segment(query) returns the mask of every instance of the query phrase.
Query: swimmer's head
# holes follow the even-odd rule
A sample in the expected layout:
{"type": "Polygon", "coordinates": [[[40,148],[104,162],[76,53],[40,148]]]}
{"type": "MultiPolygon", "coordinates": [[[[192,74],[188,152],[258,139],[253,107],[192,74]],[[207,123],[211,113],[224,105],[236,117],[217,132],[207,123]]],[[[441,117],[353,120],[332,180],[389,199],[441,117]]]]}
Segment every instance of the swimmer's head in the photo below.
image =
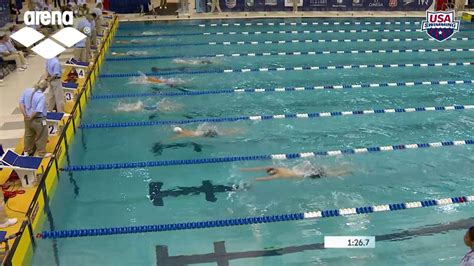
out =
{"type": "Polygon", "coordinates": [[[464,237],[464,241],[466,245],[472,248],[473,246],[474,248],[474,225],[467,230],[467,231],[464,237]]]}
{"type": "Polygon", "coordinates": [[[277,174],[277,170],[275,168],[271,167],[270,167],[266,169],[267,174],[272,175],[273,175],[277,174]]]}
{"type": "Polygon", "coordinates": [[[117,53],[115,52],[110,53],[113,55],[117,55],[117,53]]]}
{"type": "Polygon", "coordinates": [[[178,133],[182,133],[183,131],[184,130],[180,127],[174,127],[173,130],[173,132],[178,133]]]}

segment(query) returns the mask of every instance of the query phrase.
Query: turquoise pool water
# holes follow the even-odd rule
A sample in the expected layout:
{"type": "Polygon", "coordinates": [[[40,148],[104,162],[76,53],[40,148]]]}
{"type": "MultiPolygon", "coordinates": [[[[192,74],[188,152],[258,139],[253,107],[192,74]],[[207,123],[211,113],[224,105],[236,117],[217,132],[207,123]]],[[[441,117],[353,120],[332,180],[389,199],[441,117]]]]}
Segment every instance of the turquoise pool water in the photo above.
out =
{"type": "MultiPolygon", "coordinates": [[[[396,203],[472,194],[473,147],[461,146],[299,160],[243,162],[66,173],[61,173],[58,187],[51,209],[55,230],[157,224],[290,213],[396,203]],[[330,168],[348,167],[351,173],[341,177],[299,180],[255,181],[263,173],[243,173],[240,168],[273,165],[291,167],[306,162],[330,168]],[[162,190],[201,186],[203,180],[218,185],[247,187],[240,190],[215,194],[215,202],[207,201],[203,194],[163,198],[163,206],[154,206],[149,197],[149,182],[163,182],[162,190]]],[[[226,252],[266,251],[257,256],[230,260],[230,265],[450,265],[458,264],[466,250],[462,240],[465,229],[454,226],[461,221],[473,224],[473,206],[469,204],[363,215],[226,228],[38,241],[33,265],[176,265],[157,253],[157,246],[167,246],[169,256],[208,254],[213,252],[213,242],[225,241],[226,252]],[[333,235],[371,235],[380,236],[375,249],[339,250],[318,248],[324,237],[333,235]]],[[[448,66],[444,67],[371,68],[237,73],[218,73],[162,75],[157,72],[157,78],[172,79],[178,87],[142,84],[133,77],[99,79],[93,90],[94,95],[157,92],[154,96],[89,101],[82,123],[178,120],[200,118],[418,107],[474,104],[472,84],[408,86],[329,90],[162,97],[159,92],[170,92],[248,88],[259,88],[447,80],[472,80],[474,66],[448,66]]],[[[172,140],[172,126],[87,129],[80,130],[70,149],[71,165],[180,159],[301,152],[467,139],[473,139],[474,114],[472,110],[425,112],[260,121],[243,121],[215,124],[222,131],[237,131],[232,135],[212,138],[172,140]],[[175,146],[158,151],[159,144],[175,146]],[[191,142],[198,144],[201,149],[197,151],[191,142]]],[[[144,39],[146,44],[132,44],[137,48],[125,48],[130,44],[113,44],[107,58],[114,58],[110,52],[142,51],[147,55],[194,59],[198,56],[233,53],[403,49],[472,48],[474,40],[433,42],[422,32],[281,34],[150,37],[118,37],[114,40],[144,39]],[[300,43],[245,45],[177,45],[189,43],[309,39],[425,38],[414,42],[300,43]],[[174,44],[168,47],[136,47],[151,44],[174,44]]],[[[383,64],[471,62],[474,57],[472,51],[450,52],[348,54],[205,58],[213,63],[206,65],[184,65],[173,58],[106,62],[100,72],[104,74],[151,72],[151,66],[163,69],[186,67],[184,71],[276,67],[383,64]]],[[[139,35],[146,31],[165,35],[201,32],[355,29],[417,29],[420,25],[358,25],[197,27],[206,21],[166,23],[121,23],[118,36],[139,35]]],[[[454,38],[472,37],[473,25],[464,23],[454,38]]],[[[250,20],[268,22],[330,22],[347,20],[250,20]]],[[[196,129],[200,124],[188,124],[183,128],[196,129]]],[[[48,221],[45,229],[52,229],[48,221]]]]}

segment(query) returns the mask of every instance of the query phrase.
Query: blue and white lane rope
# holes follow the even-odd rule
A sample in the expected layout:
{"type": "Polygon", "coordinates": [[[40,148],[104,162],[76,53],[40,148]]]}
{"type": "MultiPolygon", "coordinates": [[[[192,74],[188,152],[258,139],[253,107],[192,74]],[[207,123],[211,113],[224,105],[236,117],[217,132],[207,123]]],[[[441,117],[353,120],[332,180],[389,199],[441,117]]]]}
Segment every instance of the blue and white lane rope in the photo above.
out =
{"type": "Polygon", "coordinates": [[[474,195],[435,199],[427,199],[419,201],[414,201],[402,203],[395,203],[358,207],[324,210],[319,210],[296,213],[276,215],[268,215],[240,218],[236,218],[191,222],[151,225],[100,228],[92,229],[78,229],[54,231],[44,231],[36,236],[37,238],[48,239],[67,238],[97,236],[131,234],[157,232],[184,230],[228,227],[245,225],[262,224],[291,221],[347,216],[363,215],[380,212],[389,212],[429,207],[455,205],[472,202],[474,201],[474,195]]]}
{"type": "Polygon", "coordinates": [[[420,25],[420,21],[407,21],[403,22],[397,21],[392,22],[390,21],[364,21],[366,22],[360,21],[350,21],[336,22],[338,21],[332,22],[319,22],[316,21],[312,22],[265,22],[243,23],[221,23],[201,24],[197,25],[202,28],[207,27],[221,27],[238,26],[236,27],[243,26],[305,26],[326,25],[420,25]]]}
{"type": "MultiPolygon", "coordinates": [[[[280,44],[303,43],[351,43],[358,42],[356,43],[375,42],[408,42],[425,41],[434,42],[435,40],[428,38],[383,38],[379,39],[373,38],[366,39],[304,39],[282,40],[274,40],[252,41],[237,41],[211,42],[189,43],[156,44],[144,45],[137,44],[131,45],[113,45],[113,48],[145,48],[168,47],[191,46],[223,45],[225,46],[234,45],[252,45],[275,44],[280,44]]],[[[450,38],[449,41],[466,41],[473,40],[472,38],[464,37],[456,38],[450,38]]]]}
{"type": "MultiPolygon", "coordinates": [[[[245,53],[214,54],[208,54],[196,55],[191,58],[210,58],[233,57],[254,57],[277,56],[300,56],[313,55],[336,54],[373,54],[396,53],[415,53],[438,52],[474,52],[474,48],[428,48],[426,49],[398,49],[364,50],[334,50],[312,51],[302,51],[280,52],[267,52],[245,53]]],[[[127,57],[107,58],[106,61],[128,61],[145,60],[168,59],[187,58],[182,56],[153,56],[141,57],[127,57]]]]}
{"type": "MultiPolygon", "coordinates": [[[[209,70],[179,71],[153,72],[144,74],[148,76],[158,76],[181,75],[198,75],[202,74],[227,73],[236,73],[259,72],[269,72],[304,71],[325,70],[348,69],[378,68],[409,68],[418,67],[422,68],[433,67],[462,66],[467,66],[474,65],[474,62],[444,62],[442,63],[413,63],[391,64],[373,64],[351,65],[340,65],[318,66],[307,66],[285,67],[269,67],[251,68],[231,69],[209,70]]],[[[141,75],[140,73],[110,73],[108,74],[101,74],[100,77],[105,78],[137,77],[141,75]]]]}
{"type": "MultiPolygon", "coordinates": [[[[406,21],[402,22],[398,21],[348,21],[321,22],[323,21],[310,21],[306,22],[251,22],[245,23],[222,23],[200,24],[156,24],[157,27],[171,28],[182,27],[198,27],[202,28],[209,27],[230,27],[235,26],[235,27],[258,26],[314,26],[319,25],[323,26],[336,25],[336,26],[341,25],[420,25],[420,21],[406,21]]],[[[121,24],[120,27],[121,30],[136,29],[144,29],[139,26],[138,27],[121,24]]]]}
{"type": "Polygon", "coordinates": [[[248,31],[238,32],[234,31],[226,32],[211,32],[195,33],[197,32],[189,33],[165,34],[136,35],[118,35],[114,37],[119,38],[139,38],[162,37],[168,37],[191,36],[201,36],[224,35],[268,35],[277,34],[281,35],[290,34],[314,34],[337,33],[378,33],[407,32],[417,32],[422,33],[423,31],[419,29],[342,29],[338,30],[285,30],[263,31],[248,31]]]}
{"type": "Polygon", "coordinates": [[[445,80],[441,81],[419,81],[399,82],[377,83],[353,84],[332,85],[318,86],[296,87],[261,88],[233,89],[206,90],[198,91],[175,92],[145,93],[108,94],[104,95],[94,95],[90,98],[96,100],[105,99],[118,99],[123,98],[146,97],[163,97],[186,96],[195,96],[215,94],[252,93],[263,93],[284,92],[307,91],[332,90],[349,89],[374,88],[383,88],[408,87],[426,85],[451,85],[474,84],[474,80],[445,80]]]}
{"type": "Polygon", "coordinates": [[[401,144],[386,146],[381,146],[361,148],[327,151],[309,152],[285,154],[270,154],[262,155],[240,156],[219,157],[175,160],[148,161],[136,162],[114,163],[108,163],[88,165],[71,165],[59,170],[68,172],[79,171],[92,171],[103,170],[122,169],[171,166],[176,165],[186,165],[207,164],[244,161],[277,160],[295,159],[328,156],[351,155],[357,154],[405,150],[408,149],[414,149],[433,148],[453,146],[468,145],[474,144],[474,139],[464,140],[446,141],[429,143],[407,144],[401,144]]]}
{"type": "Polygon", "coordinates": [[[180,125],[195,123],[219,123],[243,121],[257,121],[279,119],[300,119],[333,117],[344,116],[355,116],[373,114],[409,113],[414,112],[442,111],[463,110],[467,110],[474,109],[474,105],[453,105],[451,106],[421,107],[397,108],[361,110],[347,111],[325,112],[300,113],[292,114],[264,115],[229,117],[209,118],[205,118],[181,120],[142,121],[126,122],[112,122],[102,123],[82,124],[79,128],[86,129],[111,128],[139,127],[148,126],[180,125]]]}

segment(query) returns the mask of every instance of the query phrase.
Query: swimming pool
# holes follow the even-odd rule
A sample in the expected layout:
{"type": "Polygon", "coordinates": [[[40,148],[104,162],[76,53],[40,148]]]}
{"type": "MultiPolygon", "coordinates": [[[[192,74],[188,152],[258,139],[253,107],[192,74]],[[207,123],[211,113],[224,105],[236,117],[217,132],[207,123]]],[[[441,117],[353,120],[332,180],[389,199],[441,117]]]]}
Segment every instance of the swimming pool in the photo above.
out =
{"type": "MultiPolygon", "coordinates": [[[[387,110],[400,108],[466,106],[472,105],[472,77],[472,26],[464,23],[454,39],[443,43],[429,41],[425,33],[413,31],[420,28],[419,20],[266,19],[241,21],[145,23],[121,24],[115,40],[140,40],[130,44],[114,44],[110,52],[141,51],[139,57],[120,57],[109,55],[82,121],[83,126],[70,149],[71,166],[150,161],[175,160],[339,150],[377,146],[473,139],[474,116],[471,109],[440,108],[436,111],[398,112],[356,112],[362,110],[387,110]],[[234,131],[231,135],[221,137],[171,140],[173,124],[195,130],[203,122],[187,123],[193,119],[204,119],[221,131],[234,131]],[[174,86],[142,84],[138,71],[169,80],[174,86]],[[256,119],[255,116],[317,113],[315,118],[292,118],[256,119]],[[196,65],[178,60],[191,58],[205,64],[196,65]],[[374,32],[388,28],[390,32],[374,32]],[[151,67],[160,68],[152,74],[151,67]],[[356,115],[341,115],[349,111],[356,115]]],[[[175,223],[335,209],[422,200],[472,194],[471,172],[474,158],[471,145],[285,160],[239,161],[218,163],[87,171],[62,172],[51,210],[54,223],[54,230],[175,223]],[[265,173],[244,173],[239,168],[273,165],[293,167],[306,161],[329,168],[347,167],[352,173],[332,178],[254,182],[265,173]],[[150,189],[156,189],[169,192],[154,204],[150,199],[150,189]],[[204,195],[210,188],[216,190],[213,197],[204,195]]],[[[450,265],[458,263],[465,251],[462,239],[466,222],[472,224],[472,205],[450,205],[405,211],[223,228],[38,241],[33,265],[50,265],[54,262],[67,265],[178,265],[205,262],[223,263],[229,257],[210,254],[222,252],[233,253],[230,265],[306,265],[310,264],[403,265],[450,265]],[[332,235],[374,235],[379,237],[375,249],[345,250],[322,249],[323,237],[332,235]],[[178,258],[172,256],[203,255],[178,258]]]]}

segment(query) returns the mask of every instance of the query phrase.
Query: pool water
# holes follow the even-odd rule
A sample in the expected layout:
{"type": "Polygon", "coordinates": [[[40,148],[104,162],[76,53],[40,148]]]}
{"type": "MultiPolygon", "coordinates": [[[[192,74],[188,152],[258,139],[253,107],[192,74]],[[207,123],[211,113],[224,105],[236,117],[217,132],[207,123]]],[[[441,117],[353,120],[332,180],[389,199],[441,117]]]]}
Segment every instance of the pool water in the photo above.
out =
{"type": "MultiPolygon", "coordinates": [[[[335,209],[471,195],[473,190],[472,173],[474,158],[473,147],[466,146],[279,161],[258,161],[61,173],[58,188],[51,207],[55,230],[173,223],[335,209]],[[254,179],[266,174],[241,172],[241,168],[273,165],[292,167],[306,162],[329,168],[350,170],[348,175],[329,178],[258,182],[254,179]],[[199,187],[205,182],[241,189],[216,193],[214,201],[208,201],[203,193],[163,197],[162,206],[155,206],[149,199],[150,182],[162,182],[162,190],[183,191],[190,187],[199,187]]],[[[166,74],[166,70],[156,74],[157,78],[170,79],[178,85],[174,87],[139,83],[136,77],[103,77],[95,84],[93,95],[157,92],[154,96],[90,100],[82,123],[176,120],[297,113],[326,112],[474,104],[472,84],[427,85],[281,92],[161,96],[160,92],[289,87],[472,79],[474,66],[370,68],[230,73],[211,73],[225,69],[347,65],[469,62],[474,58],[472,51],[436,52],[206,57],[212,64],[186,66],[185,72],[201,70],[205,73],[166,74]]],[[[233,265],[457,265],[466,251],[462,238],[466,228],[453,226],[464,220],[473,223],[473,205],[466,204],[373,214],[236,227],[52,240],[40,240],[32,265],[182,265],[158,252],[160,246],[166,246],[169,256],[208,254],[214,252],[213,243],[223,241],[228,253],[262,251],[228,261],[233,265]],[[379,236],[375,249],[322,249],[323,237],[332,235],[379,236]]],[[[260,121],[242,121],[214,124],[219,130],[233,133],[215,138],[173,139],[172,126],[155,126],[89,129],[80,130],[70,149],[71,165],[205,158],[228,156],[291,153],[389,145],[473,139],[474,115],[472,110],[447,111],[328,117],[312,119],[279,119],[260,121]]],[[[143,51],[148,56],[164,56],[164,59],[109,61],[104,64],[101,74],[125,74],[150,73],[152,67],[167,69],[183,67],[176,59],[195,59],[204,55],[243,53],[410,49],[473,48],[474,40],[451,40],[441,43],[430,41],[424,32],[392,32],[297,34],[250,34],[179,36],[186,33],[298,30],[381,29],[419,29],[419,24],[386,25],[232,26],[235,21],[211,23],[232,23],[226,27],[198,27],[208,20],[164,23],[121,23],[115,40],[144,40],[138,44],[113,44],[107,58],[115,58],[110,52],[143,51]],[[421,41],[393,42],[294,43],[243,45],[178,45],[193,43],[309,39],[425,38],[421,41]],[[146,31],[169,36],[136,37],[146,31]],[[170,44],[161,48],[144,46],[170,44]]],[[[303,19],[251,20],[251,22],[332,22],[357,20],[303,19]]],[[[472,37],[473,24],[463,23],[455,38],[472,37]]],[[[202,265],[216,265],[218,260],[209,255],[202,265]]],[[[182,125],[185,129],[196,129],[200,123],[182,125]]],[[[185,263],[199,263],[190,256],[185,263]]],[[[422,21],[412,19],[382,21],[422,21]]],[[[46,229],[52,229],[47,221],[46,229]]]]}

